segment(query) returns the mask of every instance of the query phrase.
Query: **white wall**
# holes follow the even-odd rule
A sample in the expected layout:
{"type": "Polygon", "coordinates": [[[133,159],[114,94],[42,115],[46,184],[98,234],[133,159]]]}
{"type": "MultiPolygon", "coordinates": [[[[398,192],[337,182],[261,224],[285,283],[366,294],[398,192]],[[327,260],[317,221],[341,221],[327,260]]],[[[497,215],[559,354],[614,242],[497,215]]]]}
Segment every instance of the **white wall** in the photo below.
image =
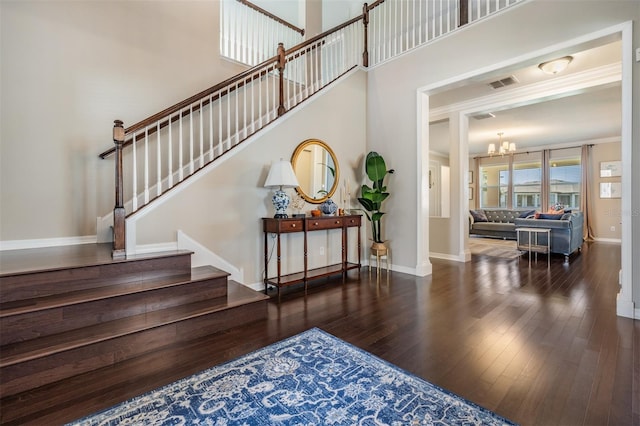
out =
{"type": "MultiPolygon", "coordinates": [[[[640,12],[637,1],[594,2],[588,1],[556,2],[531,0],[477,24],[473,24],[419,50],[377,67],[369,72],[368,89],[368,148],[380,152],[397,171],[392,196],[388,202],[389,214],[385,217],[395,263],[411,269],[422,262],[415,254],[420,252],[416,233],[417,189],[419,180],[417,159],[425,148],[418,142],[417,93],[419,88],[434,87],[486,71],[503,67],[542,49],[632,20],[636,23],[635,46],[640,38],[637,28],[640,12]]],[[[632,200],[633,242],[634,251],[640,252],[640,205],[637,195],[632,200]]],[[[640,93],[640,81],[637,77],[639,64],[633,63],[635,77],[633,91],[634,107],[638,108],[640,93]]],[[[634,150],[634,180],[640,182],[640,150],[634,150]]],[[[636,304],[640,300],[640,265],[634,267],[636,304]]],[[[633,133],[636,147],[640,137],[640,125],[637,112],[634,116],[633,133]]],[[[452,189],[466,187],[463,175],[457,177],[452,175],[452,189]]],[[[464,247],[455,247],[455,252],[463,253],[464,247]]],[[[462,219],[457,231],[463,232],[462,219]]],[[[455,169],[456,156],[452,161],[452,170],[455,169]]],[[[452,215],[456,209],[452,204],[452,215]]],[[[456,242],[465,238],[454,238],[456,242]]]]}
{"type": "MultiPolygon", "coordinates": [[[[316,138],[326,142],[336,154],[340,171],[340,186],[349,178],[352,188],[360,179],[366,144],[366,73],[357,71],[345,80],[312,97],[304,108],[295,110],[287,115],[268,132],[255,140],[231,158],[138,221],[137,226],[138,245],[155,244],[176,240],[176,231],[180,229],[203,245],[235,266],[244,270],[245,284],[253,284],[261,281],[263,265],[263,236],[260,217],[272,217],[274,213],[271,198],[273,191],[263,187],[271,162],[281,158],[290,159],[297,145],[307,139],[316,138]]],[[[341,231],[319,231],[309,235],[309,268],[339,262],[341,257],[341,231]],[[326,248],[324,257],[320,255],[320,247],[326,248]]],[[[303,269],[302,235],[284,235],[283,240],[283,259],[285,271],[294,272],[303,269]]],[[[353,234],[350,259],[357,259],[355,239],[353,234]]],[[[363,222],[362,234],[363,246],[367,240],[368,232],[363,222]]],[[[340,199],[338,190],[333,198],[338,204],[340,199]]],[[[307,204],[306,211],[315,207],[307,204]]],[[[354,198],[352,204],[355,209],[357,202],[354,198]]],[[[276,269],[272,264],[271,276],[276,269]]]]}
{"type": "Polygon", "coordinates": [[[324,0],[322,3],[322,19],[323,23],[322,30],[326,31],[349,20],[354,17],[362,14],[364,1],[356,0],[324,0]]]}
{"type": "Polygon", "coordinates": [[[0,241],[94,235],[96,218],[113,209],[113,160],[99,160],[97,154],[112,146],[113,119],[123,119],[126,127],[225,79],[241,70],[238,66],[218,59],[218,2],[178,2],[132,1],[121,2],[57,1],[46,2],[26,1],[4,2],[0,3],[1,100],[0,143],[0,241]]]}

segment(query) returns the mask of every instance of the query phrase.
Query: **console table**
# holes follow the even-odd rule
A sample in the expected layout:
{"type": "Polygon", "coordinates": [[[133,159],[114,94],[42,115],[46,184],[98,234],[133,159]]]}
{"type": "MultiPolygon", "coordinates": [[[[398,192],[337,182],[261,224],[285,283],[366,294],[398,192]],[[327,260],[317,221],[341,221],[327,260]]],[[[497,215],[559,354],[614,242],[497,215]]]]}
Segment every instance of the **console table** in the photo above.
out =
{"type": "Polygon", "coordinates": [[[276,286],[279,294],[281,287],[303,282],[306,292],[308,280],[338,274],[342,274],[344,281],[348,270],[355,269],[361,270],[361,215],[346,215],[344,216],[332,216],[278,219],[274,218],[263,218],[265,277],[264,281],[266,294],[269,284],[276,286]],[[307,237],[309,232],[334,229],[342,229],[342,252],[341,263],[308,270],[308,260],[307,237]],[[281,234],[299,233],[304,233],[304,269],[300,272],[285,275],[281,275],[281,234]],[[268,265],[269,261],[268,248],[268,234],[277,234],[277,276],[269,279],[268,265]],[[350,263],[347,258],[348,248],[348,232],[349,227],[358,227],[358,263],[350,263]]]}

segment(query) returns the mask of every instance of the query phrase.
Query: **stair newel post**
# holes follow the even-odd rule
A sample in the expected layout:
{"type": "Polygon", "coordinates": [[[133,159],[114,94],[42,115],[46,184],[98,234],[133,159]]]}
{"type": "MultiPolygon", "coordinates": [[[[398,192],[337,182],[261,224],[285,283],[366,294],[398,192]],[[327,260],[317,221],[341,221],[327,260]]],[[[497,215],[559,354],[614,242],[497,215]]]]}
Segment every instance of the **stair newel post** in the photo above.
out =
{"type": "Polygon", "coordinates": [[[369,15],[369,11],[368,4],[364,2],[363,9],[363,13],[364,35],[364,41],[363,59],[362,59],[364,67],[368,67],[369,58],[368,47],[368,33],[369,15]]]}
{"type": "Polygon", "coordinates": [[[113,239],[112,258],[123,258],[126,256],[125,243],[125,221],[126,217],[124,205],[123,184],[123,149],[125,134],[122,120],[115,120],[113,130],[113,139],[115,146],[115,205],[113,213],[114,222],[113,229],[113,239]]]}
{"type": "Polygon", "coordinates": [[[277,67],[279,71],[279,99],[278,116],[282,116],[286,111],[284,104],[284,81],[285,59],[285,51],[284,46],[282,42],[278,43],[277,55],[278,53],[278,62],[277,67]]]}
{"type": "Polygon", "coordinates": [[[460,27],[467,24],[468,22],[468,0],[459,0],[459,25],[460,27]]]}

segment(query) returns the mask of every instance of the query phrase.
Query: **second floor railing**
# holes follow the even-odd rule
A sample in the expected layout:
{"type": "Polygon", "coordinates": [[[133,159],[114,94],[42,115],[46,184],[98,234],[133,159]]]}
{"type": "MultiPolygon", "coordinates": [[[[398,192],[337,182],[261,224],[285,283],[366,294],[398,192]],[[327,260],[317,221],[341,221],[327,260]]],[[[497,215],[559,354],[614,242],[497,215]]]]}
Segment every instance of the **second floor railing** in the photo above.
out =
{"type": "Polygon", "coordinates": [[[378,64],[455,29],[478,11],[475,20],[522,0],[471,0],[476,5],[450,0],[379,0],[371,5],[364,4],[362,14],[332,29],[289,48],[282,43],[277,44],[276,54],[240,74],[233,77],[127,128],[117,119],[114,126],[114,147],[99,155],[104,158],[116,154],[116,204],[114,210],[114,255],[123,254],[125,249],[125,219],[164,194],[275,120],[354,68],[378,64]]]}
{"type": "Polygon", "coordinates": [[[220,55],[230,59],[251,66],[255,66],[271,57],[275,56],[278,43],[283,43],[284,46],[294,46],[303,41],[305,30],[294,25],[246,0],[221,0],[220,5],[220,55]]]}

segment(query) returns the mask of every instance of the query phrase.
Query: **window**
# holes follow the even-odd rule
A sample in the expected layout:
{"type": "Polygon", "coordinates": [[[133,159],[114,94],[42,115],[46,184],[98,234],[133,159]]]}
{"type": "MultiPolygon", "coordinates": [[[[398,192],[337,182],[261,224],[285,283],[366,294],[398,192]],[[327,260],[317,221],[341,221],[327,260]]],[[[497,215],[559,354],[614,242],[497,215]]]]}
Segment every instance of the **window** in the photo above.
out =
{"type": "Polygon", "coordinates": [[[571,148],[573,149],[552,150],[549,163],[549,205],[561,204],[565,209],[579,209],[580,205],[581,177],[581,156],[580,149],[571,148]]]}
{"type": "Polygon", "coordinates": [[[549,194],[548,207],[559,203],[566,209],[578,209],[580,205],[581,177],[581,155],[580,148],[570,148],[566,149],[549,150],[549,174],[543,173],[543,152],[521,153],[505,156],[486,157],[479,159],[479,170],[480,208],[506,208],[522,210],[546,209],[542,194],[549,194]]]}
{"type": "Polygon", "coordinates": [[[516,209],[528,210],[541,208],[542,157],[540,152],[531,154],[526,153],[524,154],[515,154],[513,157],[513,207],[516,209]]]}
{"type": "Polygon", "coordinates": [[[508,199],[507,201],[509,178],[509,166],[508,163],[480,166],[480,208],[494,207],[507,208],[508,199]]]}

